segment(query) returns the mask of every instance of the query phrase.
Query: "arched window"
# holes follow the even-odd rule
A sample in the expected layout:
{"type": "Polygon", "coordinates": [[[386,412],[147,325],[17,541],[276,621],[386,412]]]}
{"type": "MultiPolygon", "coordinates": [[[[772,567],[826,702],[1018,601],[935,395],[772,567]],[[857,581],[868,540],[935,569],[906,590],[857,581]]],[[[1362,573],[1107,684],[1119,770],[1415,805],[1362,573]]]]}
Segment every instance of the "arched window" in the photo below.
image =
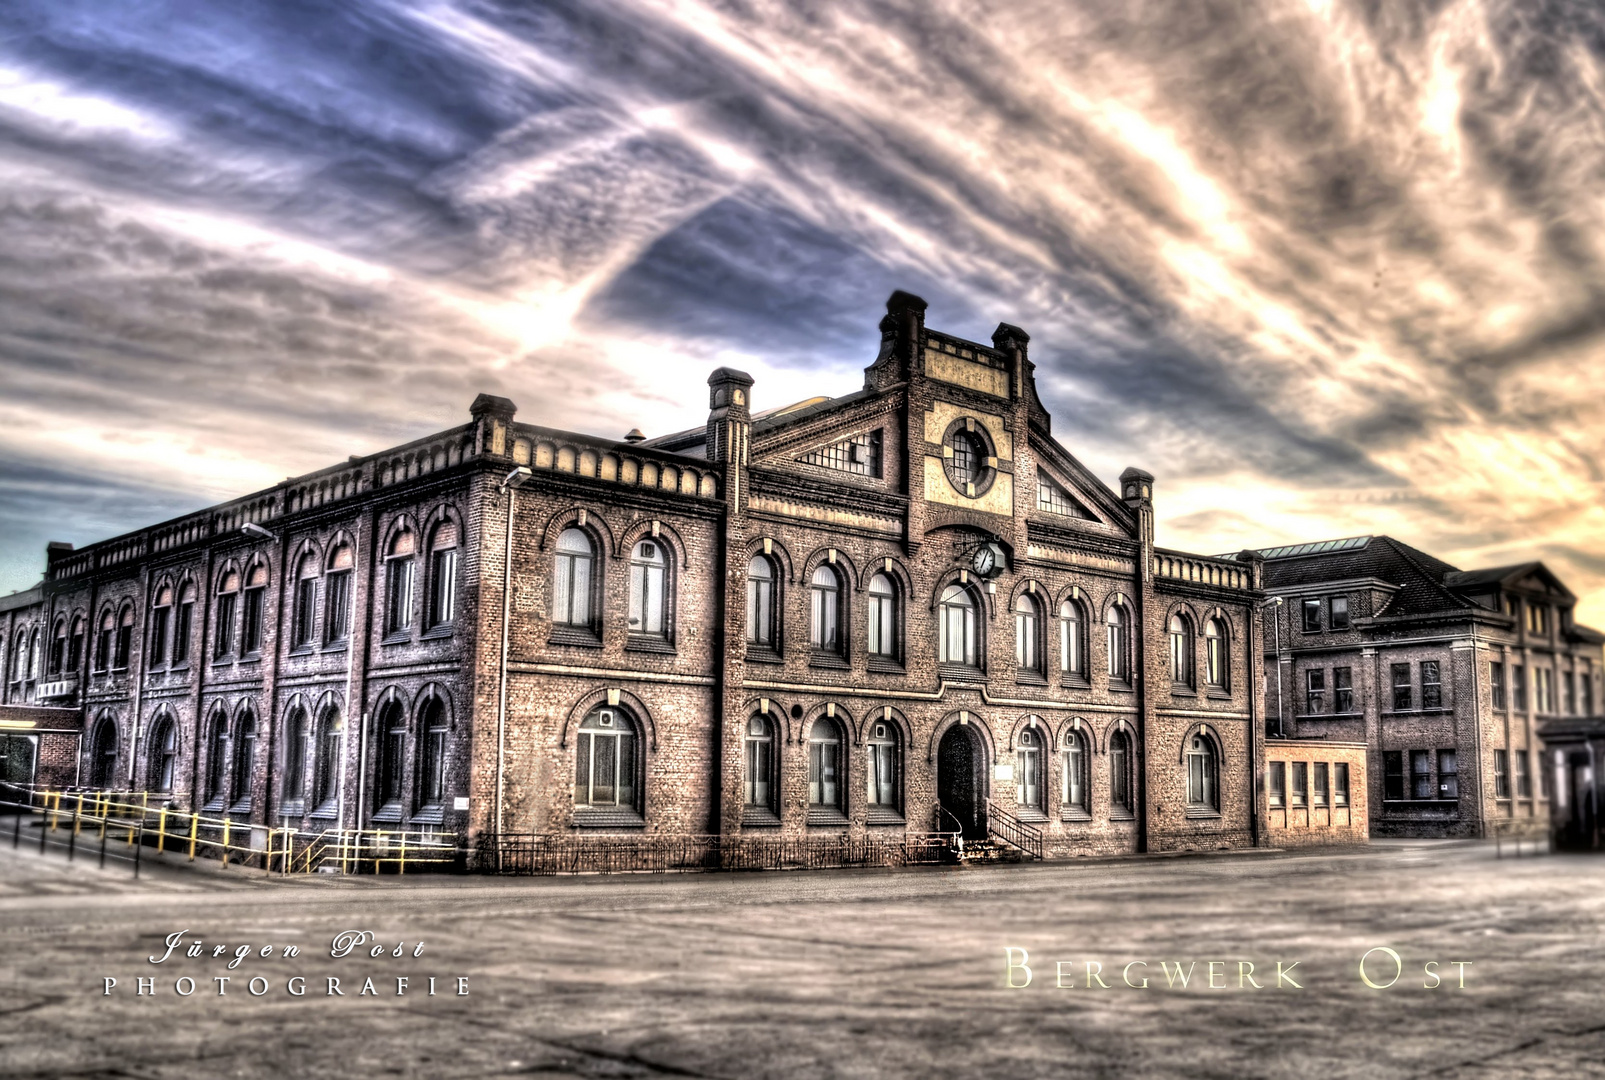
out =
{"type": "Polygon", "coordinates": [[[243,594],[241,640],[241,655],[258,655],[262,647],[266,588],[268,581],[268,569],[264,563],[257,563],[249,569],[243,594]]]}
{"type": "Polygon", "coordinates": [[[317,556],[309,551],[302,555],[297,565],[292,630],[292,647],[299,648],[311,647],[316,641],[316,606],[319,571],[317,556]]]}
{"type": "Polygon", "coordinates": [[[582,722],[577,733],[576,752],[575,807],[579,810],[640,812],[640,769],[639,736],[633,721],[623,709],[603,707],[593,710],[582,722]]]}
{"type": "MultiPolygon", "coordinates": [[[[42,657],[41,636],[39,628],[35,627],[32,631],[30,637],[28,668],[28,678],[35,681],[40,674],[42,657]]],[[[131,625],[132,614],[130,609],[128,613],[131,625]]]]}
{"type": "Polygon", "coordinates": [[[147,744],[150,790],[161,793],[169,793],[173,790],[176,771],[177,749],[177,728],[172,719],[164,715],[158,719],[147,744]]]}
{"type": "Polygon", "coordinates": [[[380,811],[390,809],[393,815],[399,815],[404,783],[407,728],[405,713],[401,704],[392,698],[381,710],[377,725],[379,741],[378,754],[379,760],[374,792],[376,808],[380,811]]]}
{"type": "Polygon", "coordinates": [[[410,630],[413,621],[416,537],[412,530],[404,526],[393,535],[387,549],[385,573],[386,585],[385,634],[400,635],[410,630]]]}
{"type": "Polygon", "coordinates": [[[1206,623],[1205,637],[1206,641],[1206,678],[1209,686],[1224,689],[1229,685],[1229,655],[1227,629],[1221,619],[1213,618],[1206,623]]]}
{"type": "Polygon", "coordinates": [[[1126,814],[1133,812],[1132,763],[1133,759],[1130,735],[1124,730],[1116,730],[1111,734],[1109,742],[1110,798],[1111,809],[1126,814]]]}
{"type": "Polygon", "coordinates": [[[217,659],[233,655],[236,611],[241,578],[237,570],[227,569],[219,579],[215,621],[214,655],[217,659]]]}
{"type": "Polygon", "coordinates": [[[1083,611],[1080,604],[1070,598],[1060,605],[1059,616],[1060,652],[1061,672],[1068,677],[1085,679],[1087,675],[1085,631],[1083,611]]]}
{"type": "Polygon", "coordinates": [[[810,583],[810,643],[814,649],[833,652],[840,652],[840,583],[835,570],[828,565],[822,563],[814,570],[810,583]]]}
{"type": "Polygon", "coordinates": [[[812,724],[809,735],[808,783],[810,808],[840,810],[842,806],[842,739],[839,727],[831,720],[821,717],[812,724]]]}
{"type": "Polygon", "coordinates": [[[220,706],[212,715],[206,781],[206,796],[209,805],[216,804],[221,805],[226,797],[227,769],[229,758],[229,732],[227,718],[220,706]]]}
{"type": "Polygon", "coordinates": [[[107,790],[114,786],[118,751],[118,732],[114,718],[104,714],[97,724],[91,744],[92,756],[90,767],[90,787],[107,790]]]}
{"type": "MultiPolygon", "coordinates": [[[[25,629],[18,631],[15,639],[10,670],[12,681],[21,683],[26,677],[27,653],[27,633],[25,629]]],[[[109,622],[112,618],[109,611],[105,617],[109,622]]],[[[106,661],[102,660],[101,665],[103,670],[106,661]]]]}
{"type": "Polygon", "coordinates": [[[1191,623],[1185,616],[1178,613],[1171,616],[1168,625],[1168,630],[1171,680],[1174,685],[1191,687],[1193,683],[1193,639],[1191,623]]]}
{"type": "Polygon", "coordinates": [[[1128,681],[1130,676],[1128,633],[1128,620],[1125,608],[1119,603],[1110,606],[1106,621],[1108,674],[1111,680],[1120,681],[1128,681]]]}
{"type": "Polygon", "coordinates": [[[594,629],[594,549],[589,535],[581,529],[569,528],[562,532],[557,540],[553,582],[552,616],[554,623],[585,629],[594,629]]]}
{"type": "Polygon", "coordinates": [[[325,581],[325,592],[323,616],[323,637],[326,644],[338,644],[348,640],[351,622],[351,580],[354,564],[354,548],[348,543],[338,543],[330,553],[325,581]]]}
{"type": "Polygon", "coordinates": [[[1214,744],[1206,735],[1199,733],[1190,737],[1186,752],[1187,786],[1187,809],[1218,811],[1218,762],[1214,744]]]}
{"type": "Polygon", "coordinates": [[[1041,810],[1043,753],[1043,741],[1036,729],[1029,727],[1020,732],[1017,752],[1016,787],[1018,804],[1022,809],[1041,810]]]}
{"type": "Polygon", "coordinates": [[[1016,664],[1021,672],[1041,672],[1040,624],[1040,610],[1034,598],[1028,594],[1022,594],[1016,599],[1015,607],[1016,664]]]}
{"type": "Polygon", "coordinates": [[[976,667],[978,658],[976,635],[976,603],[969,590],[960,585],[955,584],[945,587],[938,609],[939,635],[939,661],[976,667]]]}
{"type": "Polygon", "coordinates": [[[446,627],[454,623],[459,559],[459,545],[458,528],[454,521],[447,519],[436,524],[431,534],[429,543],[430,559],[430,587],[427,622],[430,628],[446,627]]]}
{"type": "Polygon", "coordinates": [[[320,812],[325,810],[332,811],[339,793],[339,777],[342,758],[342,722],[339,712],[332,705],[325,708],[320,715],[318,729],[313,790],[313,802],[320,812]]]}
{"type": "Polygon", "coordinates": [[[892,580],[886,573],[876,573],[870,580],[868,591],[868,605],[867,634],[869,655],[895,660],[899,654],[899,636],[897,628],[897,593],[892,580]]]}
{"type": "Polygon", "coordinates": [[[69,639],[66,670],[70,673],[76,673],[82,664],[86,630],[84,616],[75,613],[70,623],[69,639]]]}
{"type": "Polygon", "coordinates": [[[63,673],[67,654],[67,622],[65,618],[58,618],[56,622],[49,652],[48,673],[52,676],[59,676],[63,673]]]}
{"type": "Polygon", "coordinates": [[[1087,813],[1090,809],[1089,758],[1086,736],[1079,730],[1073,729],[1065,732],[1062,768],[1063,777],[1062,790],[1062,803],[1071,810],[1087,813]]]}
{"type": "Polygon", "coordinates": [[[309,747],[310,732],[306,710],[297,704],[290,712],[286,720],[282,799],[286,801],[301,800],[304,796],[305,765],[309,747]]]}
{"type": "Polygon", "coordinates": [[[867,802],[872,807],[896,812],[900,804],[900,762],[899,731],[894,723],[884,719],[872,722],[867,741],[867,802]]]}
{"type": "Polygon", "coordinates": [[[252,807],[254,767],[257,730],[254,715],[247,709],[237,723],[234,744],[234,760],[232,784],[232,796],[234,801],[229,813],[248,813],[252,807]]]}
{"type": "Polygon", "coordinates": [[[419,773],[421,789],[418,799],[420,808],[441,807],[446,800],[446,756],[448,725],[445,704],[439,697],[430,696],[423,704],[419,717],[420,749],[422,756],[419,773]]]}
{"type": "Polygon", "coordinates": [[[664,638],[668,636],[667,591],[668,579],[668,563],[665,545],[659,541],[648,539],[635,543],[631,556],[628,625],[629,633],[664,638]]]}
{"type": "MultiPolygon", "coordinates": [[[[132,636],[135,618],[133,604],[127,602],[120,608],[113,661],[113,667],[117,669],[125,669],[129,666],[131,650],[132,636]]],[[[30,676],[35,672],[30,671],[30,676]]]]}
{"type": "MultiPolygon", "coordinates": [[[[103,612],[99,623],[96,642],[94,669],[98,672],[107,672],[111,667],[116,630],[116,614],[108,607],[103,612]]],[[[25,656],[25,638],[20,634],[18,639],[16,676],[20,678],[25,674],[23,667],[25,656]]]]}
{"type": "Polygon", "coordinates": [[[776,644],[776,573],[770,560],[762,555],[756,555],[749,562],[747,584],[746,639],[748,643],[773,648],[776,644]]]}
{"type": "Polygon", "coordinates": [[[744,740],[744,802],[747,807],[774,812],[774,772],[775,762],[773,728],[766,716],[756,715],[749,719],[744,740]]]}
{"type": "Polygon", "coordinates": [[[193,582],[184,582],[178,591],[178,601],[175,615],[171,654],[173,665],[187,664],[190,658],[191,642],[194,620],[194,611],[197,591],[193,582]]]}
{"type": "Polygon", "coordinates": [[[159,667],[165,664],[167,660],[170,624],[172,612],[173,594],[172,587],[163,585],[158,591],[153,606],[150,627],[149,662],[152,667],[159,667]]]}

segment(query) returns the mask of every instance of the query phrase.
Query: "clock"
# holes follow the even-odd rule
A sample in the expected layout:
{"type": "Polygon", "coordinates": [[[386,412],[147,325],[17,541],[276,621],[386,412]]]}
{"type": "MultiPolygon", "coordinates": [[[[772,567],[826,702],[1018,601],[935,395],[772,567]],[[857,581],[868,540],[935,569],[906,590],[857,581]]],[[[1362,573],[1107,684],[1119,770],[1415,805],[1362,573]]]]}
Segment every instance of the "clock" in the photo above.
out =
{"type": "Polygon", "coordinates": [[[996,544],[988,543],[978,548],[972,559],[972,566],[976,574],[984,579],[991,578],[1002,572],[1003,568],[1002,553],[996,544]]]}

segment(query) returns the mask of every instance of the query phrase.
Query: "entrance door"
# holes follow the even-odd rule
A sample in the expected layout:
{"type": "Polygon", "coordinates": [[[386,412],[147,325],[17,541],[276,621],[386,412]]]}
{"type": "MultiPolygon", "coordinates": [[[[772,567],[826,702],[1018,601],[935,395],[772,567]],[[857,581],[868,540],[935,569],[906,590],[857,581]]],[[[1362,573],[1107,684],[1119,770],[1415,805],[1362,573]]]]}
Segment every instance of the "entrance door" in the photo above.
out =
{"type": "Polygon", "coordinates": [[[942,817],[941,829],[951,829],[956,818],[965,840],[983,840],[987,836],[979,773],[981,756],[973,735],[964,725],[956,725],[945,733],[938,747],[937,776],[938,799],[948,814],[942,817]]]}
{"type": "Polygon", "coordinates": [[[1583,755],[1573,755],[1568,758],[1566,773],[1568,812],[1561,839],[1561,846],[1570,850],[1588,850],[1595,846],[1595,813],[1592,770],[1587,757],[1583,755]]]}

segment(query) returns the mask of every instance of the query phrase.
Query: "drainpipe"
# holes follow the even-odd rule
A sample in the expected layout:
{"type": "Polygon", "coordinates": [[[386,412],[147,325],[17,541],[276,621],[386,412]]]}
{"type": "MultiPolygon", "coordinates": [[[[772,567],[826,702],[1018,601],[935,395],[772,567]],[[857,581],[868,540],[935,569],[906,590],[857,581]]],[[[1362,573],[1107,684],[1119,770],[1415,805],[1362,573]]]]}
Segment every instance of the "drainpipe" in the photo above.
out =
{"type": "Polygon", "coordinates": [[[348,590],[347,653],[348,666],[344,707],[340,732],[341,748],[336,766],[337,802],[336,828],[344,829],[345,784],[344,780],[347,770],[345,764],[351,710],[355,692],[354,685],[356,662],[356,626],[357,560],[360,556],[362,517],[360,513],[356,518],[355,533],[352,541],[353,562],[350,586],[348,590]]]}
{"type": "Polygon", "coordinates": [[[518,466],[509,472],[499,486],[499,492],[508,495],[507,519],[504,554],[504,571],[499,658],[499,677],[494,825],[497,848],[498,869],[501,868],[501,840],[504,822],[504,770],[507,703],[507,668],[509,648],[510,597],[512,541],[517,489],[533,474],[527,466],[518,466]]]}
{"type": "Polygon", "coordinates": [[[1480,838],[1486,838],[1487,830],[1482,778],[1483,762],[1479,669],[1478,638],[1474,615],[1471,627],[1472,647],[1471,651],[1473,694],[1473,730],[1474,752],[1477,765],[1476,779],[1478,834],[1480,838]]]}

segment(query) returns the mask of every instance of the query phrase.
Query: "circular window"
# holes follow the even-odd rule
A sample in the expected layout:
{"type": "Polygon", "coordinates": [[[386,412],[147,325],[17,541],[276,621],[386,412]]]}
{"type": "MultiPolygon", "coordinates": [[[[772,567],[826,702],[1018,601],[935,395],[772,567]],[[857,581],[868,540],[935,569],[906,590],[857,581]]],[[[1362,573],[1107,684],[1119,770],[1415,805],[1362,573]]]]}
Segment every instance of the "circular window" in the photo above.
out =
{"type": "Polygon", "coordinates": [[[943,446],[944,469],[950,482],[958,492],[972,498],[979,497],[989,490],[997,474],[997,459],[983,426],[967,418],[953,423],[944,437],[943,446]]]}

